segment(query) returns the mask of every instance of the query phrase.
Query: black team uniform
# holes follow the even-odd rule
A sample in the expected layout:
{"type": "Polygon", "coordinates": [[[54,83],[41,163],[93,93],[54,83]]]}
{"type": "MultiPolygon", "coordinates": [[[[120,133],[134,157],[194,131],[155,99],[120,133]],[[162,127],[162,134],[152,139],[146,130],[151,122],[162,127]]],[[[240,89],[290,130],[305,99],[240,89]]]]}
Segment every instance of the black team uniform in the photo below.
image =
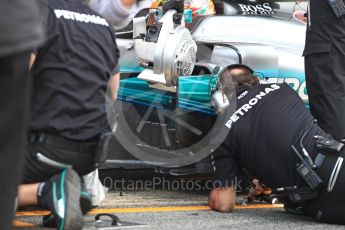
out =
{"type": "Polygon", "coordinates": [[[27,155],[26,171],[22,182],[27,183],[42,181],[59,172],[56,168],[48,167],[35,159],[37,152],[39,152],[55,161],[70,165],[81,175],[87,174],[95,168],[92,161],[99,136],[108,126],[105,109],[105,91],[110,77],[119,71],[117,64],[119,55],[112,27],[108,25],[107,21],[99,16],[80,0],[48,0],[49,9],[47,21],[47,41],[37,52],[37,57],[32,70],[34,78],[31,115],[29,128],[31,144],[27,155]]]}
{"type": "Polygon", "coordinates": [[[81,211],[84,215],[91,206],[85,204],[84,194],[79,177],[96,169],[94,160],[97,146],[100,135],[106,130],[108,125],[105,108],[105,97],[107,85],[110,77],[119,72],[118,65],[119,52],[115,40],[115,33],[106,20],[101,17],[80,0],[47,0],[48,11],[46,19],[47,39],[43,46],[36,50],[36,59],[31,71],[34,77],[31,114],[29,125],[29,144],[27,152],[22,184],[42,182],[39,186],[38,193],[38,202],[41,207],[52,211],[52,215],[44,218],[43,225],[57,227],[61,229],[82,229],[83,222],[81,211]],[[71,165],[73,169],[64,169],[61,164],[71,165]],[[65,209],[60,209],[56,202],[64,203],[65,209]],[[49,160],[53,161],[58,164],[53,166],[49,160]]]}
{"type": "MultiPolygon", "coordinates": [[[[274,190],[283,187],[290,187],[307,188],[308,186],[296,170],[296,165],[300,160],[290,147],[294,145],[301,153],[300,140],[304,137],[302,143],[314,161],[320,150],[317,149],[314,136],[318,135],[326,137],[326,133],[317,125],[299,97],[288,85],[284,84],[272,84],[255,86],[251,88],[243,88],[238,91],[237,112],[229,119],[224,128],[230,128],[229,135],[222,145],[217,149],[213,155],[215,175],[214,179],[215,185],[222,187],[230,186],[236,183],[235,179],[243,169],[258,177],[259,180],[274,190]]],[[[340,154],[323,154],[327,157],[316,171],[324,182],[318,192],[317,198],[304,201],[294,205],[303,207],[304,212],[322,221],[345,224],[345,186],[344,182],[345,176],[344,166],[341,168],[333,190],[329,193],[326,190],[335,162],[345,156],[344,151],[340,154]]],[[[285,203],[290,203],[290,199],[282,198],[285,203]]]]}
{"type": "MultiPolygon", "coordinates": [[[[344,63],[345,57],[345,16],[337,17],[327,0],[310,0],[309,15],[309,23],[306,34],[306,40],[304,53],[305,59],[305,63],[306,81],[311,113],[317,120],[321,128],[332,135],[335,139],[340,140],[345,137],[345,67],[344,63]]],[[[341,0],[345,4],[345,0],[341,0]]]]}

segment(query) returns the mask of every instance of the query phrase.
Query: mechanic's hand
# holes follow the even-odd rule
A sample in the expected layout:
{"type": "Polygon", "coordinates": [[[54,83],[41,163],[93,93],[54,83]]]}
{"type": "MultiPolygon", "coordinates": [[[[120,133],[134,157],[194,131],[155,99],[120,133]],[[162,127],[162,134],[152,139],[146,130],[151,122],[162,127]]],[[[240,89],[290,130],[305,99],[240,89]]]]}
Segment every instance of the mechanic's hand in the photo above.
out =
{"type": "Polygon", "coordinates": [[[272,192],[272,190],[264,185],[260,183],[261,182],[257,179],[252,180],[253,186],[249,191],[248,196],[248,201],[251,202],[257,199],[259,195],[270,195],[272,192]]]}

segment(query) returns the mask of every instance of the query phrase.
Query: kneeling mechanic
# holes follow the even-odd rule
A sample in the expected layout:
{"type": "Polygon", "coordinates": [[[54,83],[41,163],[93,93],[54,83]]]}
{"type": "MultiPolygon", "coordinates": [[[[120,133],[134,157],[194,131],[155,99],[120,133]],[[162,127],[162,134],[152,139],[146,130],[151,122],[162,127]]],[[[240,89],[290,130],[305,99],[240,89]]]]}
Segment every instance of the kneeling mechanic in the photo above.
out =
{"type": "Polygon", "coordinates": [[[119,71],[117,65],[119,54],[113,30],[106,20],[99,16],[80,0],[48,0],[46,5],[48,13],[45,21],[48,33],[46,43],[31,55],[35,60],[31,70],[34,78],[31,114],[29,126],[29,144],[25,158],[23,184],[19,187],[18,206],[37,205],[45,209],[51,210],[51,215],[44,217],[43,224],[49,227],[56,227],[60,229],[81,229],[83,225],[83,215],[91,208],[90,199],[81,185],[80,176],[87,174],[95,169],[96,150],[99,145],[100,138],[108,127],[105,104],[106,89],[109,81],[113,100],[115,100],[119,81],[119,71]]]}
{"type": "Polygon", "coordinates": [[[224,95],[230,95],[235,87],[237,98],[237,110],[221,128],[229,129],[228,136],[218,149],[212,155],[215,173],[214,180],[215,187],[211,192],[209,198],[209,205],[212,209],[224,212],[232,211],[235,205],[236,191],[236,179],[244,170],[254,175],[261,181],[272,189],[273,193],[283,202],[286,210],[305,214],[313,217],[320,221],[341,224],[345,224],[345,186],[344,182],[345,176],[345,170],[342,166],[345,153],[342,143],[337,142],[319,127],[297,94],[286,83],[280,84],[261,84],[258,78],[253,75],[253,71],[250,67],[243,65],[231,65],[222,70],[219,76],[219,85],[224,95]]]}

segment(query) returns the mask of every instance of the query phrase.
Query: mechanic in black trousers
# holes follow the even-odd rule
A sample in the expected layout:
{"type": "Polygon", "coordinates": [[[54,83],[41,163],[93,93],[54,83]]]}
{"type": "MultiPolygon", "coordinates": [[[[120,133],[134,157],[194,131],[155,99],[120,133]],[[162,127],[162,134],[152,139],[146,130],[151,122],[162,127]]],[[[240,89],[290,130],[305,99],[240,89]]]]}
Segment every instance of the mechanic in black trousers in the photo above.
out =
{"type": "Polygon", "coordinates": [[[295,91],[286,84],[260,84],[259,79],[253,76],[253,72],[249,67],[241,65],[233,65],[225,68],[219,75],[219,81],[224,95],[230,95],[236,88],[237,102],[236,111],[222,127],[229,130],[228,136],[218,149],[212,155],[215,173],[214,178],[214,188],[211,192],[209,198],[209,205],[212,209],[224,212],[232,211],[235,205],[237,177],[244,171],[256,176],[259,180],[272,189],[273,193],[285,204],[286,209],[295,212],[302,212],[319,220],[332,223],[345,224],[345,171],[342,165],[345,154],[344,145],[334,140],[319,127],[295,91]]]}
{"type": "Polygon", "coordinates": [[[335,139],[340,140],[345,137],[345,67],[344,63],[345,57],[345,0],[310,0],[308,19],[308,25],[306,35],[306,40],[304,52],[306,81],[311,113],[317,120],[321,128],[332,135],[335,139]]]}
{"type": "Polygon", "coordinates": [[[18,206],[36,205],[52,211],[52,215],[44,217],[43,224],[48,227],[56,227],[60,229],[81,229],[83,225],[83,216],[91,207],[81,187],[80,176],[95,170],[95,159],[100,157],[101,151],[96,151],[102,135],[108,127],[105,105],[105,99],[108,82],[111,92],[111,97],[115,101],[119,80],[119,73],[118,64],[119,52],[116,44],[114,32],[108,22],[92,10],[80,0],[47,0],[48,13],[46,18],[47,40],[41,48],[34,52],[35,60],[31,70],[34,78],[31,114],[29,129],[30,133],[23,177],[23,185],[19,186],[18,206]]]}
{"type": "Polygon", "coordinates": [[[5,230],[12,229],[12,222],[14,213],[15,199],[20,178],[25,147],[27,136],[27,123],[28,117],[29,99],[31,83],[29,75],[29,69],[30,51],[37,48],[44,40],[44,36],[43,27],[41,19],[41,10],[40,1],[36,0],[13,0],[11,1],[1,1],[0,6],[0,112],[0,214],[0,228],[5,230]]]}

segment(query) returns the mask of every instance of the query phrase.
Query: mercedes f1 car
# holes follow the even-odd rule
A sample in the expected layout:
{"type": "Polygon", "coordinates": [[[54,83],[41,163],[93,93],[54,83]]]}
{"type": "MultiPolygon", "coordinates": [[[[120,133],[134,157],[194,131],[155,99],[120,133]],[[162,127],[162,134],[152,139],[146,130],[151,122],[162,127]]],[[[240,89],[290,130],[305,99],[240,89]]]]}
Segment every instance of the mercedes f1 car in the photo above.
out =
{"type": "Polygon", "coordinates": [[[307,8],[307,2],[296,0],[226,0],[221,4],[222,15],[202,16],[193,19],[189,25],[184,22],[183,8],[178,1],[162,9],[151,10],[142,16],[133,19],[133,30],[117,32],[117,42],[121,55],[120,63],[122,75],[115,114],[117,127],[115,134],[117,138],[111,145],[104,168],[155,168],[159,171],[174,174],[205,172],[210,166],[208,155],[218,146],[210,140],[218,139],[220,143],[223,139],[217,136],[221,129],[217,122],[223,105],[230,102],[219,102],[216,96],[217,88],[217,75],[221,68],[230,64],[242,63],[251,67],[263,83],[288,83],[300,96],[308,107],[302,52],[304,45],[306,24],[303,18],[307,8]]]}

